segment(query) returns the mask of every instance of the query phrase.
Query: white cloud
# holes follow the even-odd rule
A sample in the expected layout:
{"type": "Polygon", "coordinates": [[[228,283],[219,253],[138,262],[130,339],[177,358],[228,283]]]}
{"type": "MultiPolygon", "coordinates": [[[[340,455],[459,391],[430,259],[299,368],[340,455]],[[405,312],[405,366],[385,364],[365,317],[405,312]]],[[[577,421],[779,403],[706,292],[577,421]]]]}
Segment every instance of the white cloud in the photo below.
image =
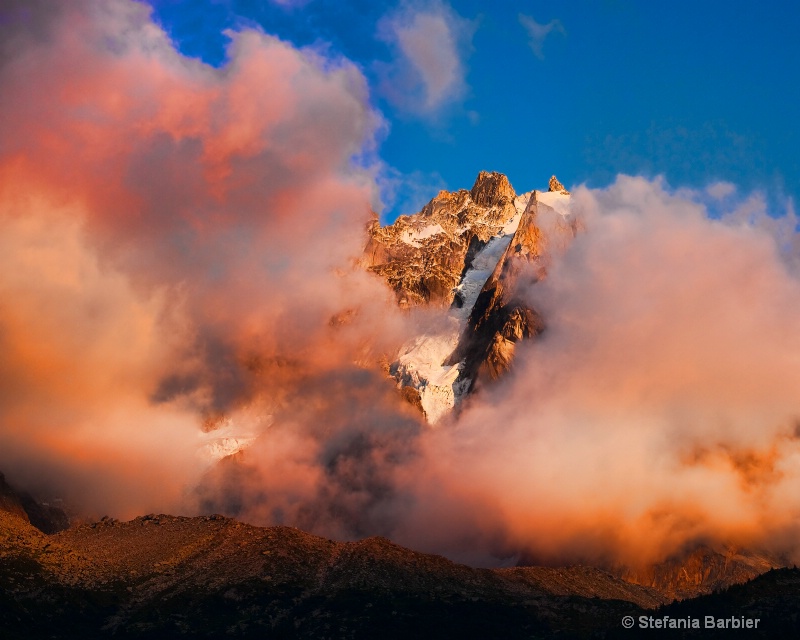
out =
{"type": "Polygon", "coordinates": [[[710,185],[706,189],[706,193],[713,198],[717,200],[721,200],[731,195],[736,191],[736,187],[732,183],[722,181],[716,182],[710,185]]]}
{"type": "Polygon", "coordinates": [[[439,4],[423,9],[407,8],[382,20],[379,26],[379,37],[394,47],[396,57],[392,63],[378,65],[378,72],[381,77],[380,92],[399,108],[422,115],[430,115],[438,112],[443,108],[462,99],[466,93],[464,58],[470,46],[474,25],[457,14],[447,4],[439,4]]]}
{"type": "Polygon", "coordinates": [[[531,17],[520,13],[519,16],[519,21],[526,30],[529,36],[529,44],[537,58],[544,59],[543,48],[544,41],[550,33],[557,32],[566,35],[566,31],[560,21],[555,19],[546,24],[540,24],[531,17]]]}

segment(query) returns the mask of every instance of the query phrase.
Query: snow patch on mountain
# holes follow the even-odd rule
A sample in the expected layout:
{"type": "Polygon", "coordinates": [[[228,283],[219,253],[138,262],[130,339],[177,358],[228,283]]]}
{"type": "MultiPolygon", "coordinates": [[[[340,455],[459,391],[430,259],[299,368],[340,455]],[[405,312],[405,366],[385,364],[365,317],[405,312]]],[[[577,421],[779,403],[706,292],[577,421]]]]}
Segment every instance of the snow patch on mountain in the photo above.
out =
{"type": "Polygon", "coordinates": [[[434,424],[450,411],[456,403],[456,396],[453,385],[460,371],[459,364],[449,366],[444,364],[457,345],[462,323],[451,317],[447,321],[447,329],[439,333],[422,335],[404,345],[397,359],[390,367],[390,373],[397,379],[399,387],[410,386],[418,391],[423,409],[429,423],[434,424]]]}
{"type": "Polygon", "coordinates": [[[199,457],[209,464],[214,463],[228,456],[236,454],[252,445],[262,432],[272,424],[273,418],[271,414],[259,414],[245,407],[231,416],[222,418],[213,429],[198,434],[201,442],[199,449],[199,457]]]}
{"type": "Polygon", "coordinates": [[[576,229],[576,222],[572,214],[570,195],[562,192],[546,192],[537,195],[538,207],[537,224],[543,237],[543,264],[547,265],[553,260],[563,255],[571,243],[576,229]]]}
{"type": "Polygon", "coordinates": [[[555,191],[551,192],[537,192],[537,200],[539,204],[542,204],[551,208],[557,213],[563,217],[569,216],[571,212],[570,204],[571,202],[570,195],[563,192],[555,191]]]}
{"type": "Polygon", "coordinates": [[[532,191],[516,196],[513,203],[516,213],[502,229],[499,235],[502,236],[506,235],[511,236],[516,232],[523,214],[527,208],[531,197],[534,192],[532,191]]]}
{"type": "Polygon", "coordinates": [[[397,358],[390,368],[390,373],[398,382],[398,387],[411,386],[417,390],[429,425],[434,425],[452,410],[469,384],[468,380],[455,384],[461,369],[461,363],[446,364],[456,347],[480,292],[506,250],[534,193],[533,191],[515,197],[514,204],[516,212],[510,221],[478,251],[456,289],[456,294],[462,302],[460,307],[454,306],[449,310],[445,329],[435,334],[424,334],[405,344],[397,358]]]}
{"type": "Polygon", "coordinates": [[[460,321],[459,334],[462,329],[476,301],[481,290],[508,246],[513,236],[513,232],[508,234],[492,237],[489,241],[473,259],[472,266],[465,274],[457,288],[458,293],[464,304],[459,308],[452,309],[450,314],[460,321]]]}

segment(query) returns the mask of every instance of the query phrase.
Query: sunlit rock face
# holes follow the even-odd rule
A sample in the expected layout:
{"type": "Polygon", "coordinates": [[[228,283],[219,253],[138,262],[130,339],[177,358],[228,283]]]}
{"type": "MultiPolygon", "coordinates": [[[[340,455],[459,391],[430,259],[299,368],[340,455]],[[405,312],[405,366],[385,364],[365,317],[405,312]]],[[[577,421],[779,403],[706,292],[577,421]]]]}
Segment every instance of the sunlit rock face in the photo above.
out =
{"type": "Polygon", "coordinates": [[[569,192],[565,188],[563,184],[553,175],[550,179],[549,183],[548,192],[559,192],[569,196],[569,192]]]}
{"type": "Polygon", "coordinates": [[[382,277],[394,291],[399,305],[405,307],[426,304],[450,305],[453,301],[465,270],[478,251],[493,237],[499,235],[518,213],[514,203],[516,194],[504,174],[480,172],[471,191],[441,192],[418,213],[410,216],[401,216],[391,225],[382,227],[376,220],[369,229],[369,240],[365,252],[364,262],[366,267],[382,277]]]}
{"type": "Polygon", "coordinates": [[[744,583],[772,569],[786,566],[788,559],[777,557],[769,553],[741,549],[731,546],[701,544],[695,548],[673,555],[662,562],[637,569],[621,567],[612,572],[627,582],[652,588],[664,594],[670,599],[687,599],[722,590],[732,585],[744,583]]]}
{"type": "Polygon", "coordinates": [[[368,229],[369,237],[363,261],[366,268],[382,277],[395,294],[401,308],[429,305],[443,307],[443,329],[421,335],[407,343],[390,365],[389,372],[404,391],[402,396],[421,409],[431,425],[450,413],[465,394],[476,388],[477,380],[495,380],[511,367],[516,342],[541,333],[545,324],[539,313],[524,302],[519,293],[544,276],[553,249],[565,245],[578,230],[570,211],[569,194],[553,175],[547,193],[533,191],[517,195],[504,174],[481,171],[470,191],[441,192],[416,215],[400,217],[394,224],[383,227],[375,220],[368,229]]]}
{"type": "Polygon", "coordinates": [[[569,195],[553,175],[550,181],[550,192],[544,194],[534,191],[531,195],[514,234],[491,274],[483,286],[469,315],[466,327],[450,360],[460,362],[461,370],[457,383],[466,391],[471,391],[480,380],[496,380],[511,367],[516,346],[519,341],[536,336],[544,330],[545,322],[540,313],[525,301],[524,293],[538,281],[546,276],[548,265],[557,251],[566,246],[578,231],[577,221],[569,212],[569,195]]]}

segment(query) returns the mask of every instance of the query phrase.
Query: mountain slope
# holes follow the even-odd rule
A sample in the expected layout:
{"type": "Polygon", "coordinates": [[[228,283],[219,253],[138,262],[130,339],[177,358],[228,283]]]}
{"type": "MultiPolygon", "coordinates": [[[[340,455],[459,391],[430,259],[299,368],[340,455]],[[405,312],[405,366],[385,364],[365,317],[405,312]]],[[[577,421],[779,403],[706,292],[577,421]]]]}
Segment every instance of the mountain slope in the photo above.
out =
{"type": "MultiPolygon", "coordinates": [[[[379,537],[353,542],[335,542],[286,527],[253,527],[219,515],[195,518],[151,515],[123,523],[108,519],[48,536],[37,530],[12,506],[0,511],[0,628],[9,640],[35,637],[68,638],[114,637],[119,638],[224,637],[251,638],[404,638],[412,635],[442,638],[626,638],[635,633],[621,628],[622,616],[664,618],[757,617],[763,620],[759,633],[748,633],[748,637],[791,637],[799,631],[795,608],[800,586],[799,570],[773,570],[747,583],[710,595],[664,606],[669,598],[655,589],[632,584],[592,567],[475,569],[433,555],[414,552],[379,537]]],[[[704,630],[672,633],[666,637],[729,637],[724,632],[704,630]]]]}
{"type": "Polygon", "coordinates": [[[48,537],[34,528],[20,514],[2,510],[0,519],[0,626],[8,638],[46,637],[69,638],[104,637],[165,638],[188,634],[194,637],[275,637],[298,638],[351,637],[404,637],[423,630],[445,637],[490,637],[502,629],[504,637],[549,637],[569,619],[568,629],[581,638],[599,619],[610,625],[624,612],[639,612],[666,602],[657,591],[626,583],[604,572],[586,567],[551,568],[473,569],[436,556],[411,551],[380,537],[353,542],[335,542],[286,527],[255,528],[221,516],[192,518],[150,515],[123,523],[108,519],[48,537]]]}
{"type": "Polygon", "coordinates": [[[786,561],[767,554],[754,552],[720,545],[712,546],[702,544],[686,552],[671,557],[660,563],[638,570],[624,568],[613,573],[625,581],[654,588],[671,599],[686,599],[708,594],[736,584],[742,584],[770,570],[786,566],[786,561]]]}
{"type": "Polygon", "coordinates": [[[30,494],[13,489],[7,482],[4,475],[0,472],[0,510],[16,514],[44,533],[55,533],[69,527],[69,519],[66,513],[58,507],[36,501],[30,494]]]}
{"type": "Polygon", "coordinates": [[[800,600],[800,571],[796,568],[784,568],[769,571],[747,582],[704,596],[672,604],[655,611],[654,616],[670,616],[676,618],[696,618],[705,627],[707,615],[716,621],[725,620],[759,619],[758,628],[745,629],[725,628],[714,628],[702,628],[695,632],[674,633],[669,637],[728,638],[735,636],[745,636],[749,638],[796,638],[800,633],[800,616],[797,611],[800,600]]]}

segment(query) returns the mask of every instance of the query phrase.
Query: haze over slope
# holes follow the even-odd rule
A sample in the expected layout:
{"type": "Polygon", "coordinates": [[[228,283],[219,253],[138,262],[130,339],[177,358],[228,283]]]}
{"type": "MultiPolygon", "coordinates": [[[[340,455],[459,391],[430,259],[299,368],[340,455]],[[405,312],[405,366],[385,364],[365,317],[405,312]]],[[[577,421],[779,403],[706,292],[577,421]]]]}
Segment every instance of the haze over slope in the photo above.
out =
{"type": "MultiPolygon", "coordinates": [[[[605,190],[572,189],[570,210],[585,230],[549,265],[546,277],[514,293],[544,317],[545,332],[517,348],[513,371],[465,401],[457,418],[432,431],[387,381],[380,362],[442,321],[436,308],[403,312],[385,283],[357,266],[374,202],[375,132],[382,124],[356,66],[248,29],[232,35],[228,63],[218,70],[179,54],[140,3],[86,1],[58,5],[7,4],[0,27],[0,349],[0,468],[32,487],[58,493],[86,510],[124,518],[151,511],[191,513],[218,509],[257,524],[292,524],[335,538],[382,534],[409,546],[476,562],[495,563],[524,551],[542,560],[654,562],[696,541],[721,540],[797,555],[800,389],[798,245],[794,212],[770,219],[760,195],[738,196],[729,184],[702,191],[673,190],[661,181],[621,176],[605,190]],[[209,469],[198,454],[220,421],[229,420],[254,440],[239,463],[209,469]]],[[[544,186],[545,176],[533,176],[525,189],[544,186]]]]}

